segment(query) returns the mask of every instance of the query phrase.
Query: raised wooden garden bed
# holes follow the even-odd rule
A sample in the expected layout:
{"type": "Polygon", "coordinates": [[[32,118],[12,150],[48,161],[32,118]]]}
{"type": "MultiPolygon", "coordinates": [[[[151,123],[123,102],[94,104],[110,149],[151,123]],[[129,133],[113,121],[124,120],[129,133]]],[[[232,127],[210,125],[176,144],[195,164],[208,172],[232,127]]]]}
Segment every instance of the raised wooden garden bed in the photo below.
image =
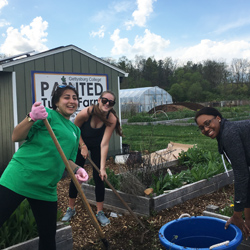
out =
{"type": "MultiPolygon", "coordinates": [[[[180,188],[173,190],[169,191],[169,192],[156,197],[136,196],[117,191],[119,194],[135,213],[148,216],[153,211],[159,212],[164,209],[169,208],[184,202],[191,199],[195,198],[208,193],[212,193],[222,187],[233,183],[233,171],[231,170],[227,173],[229,173],[229,178],[226,173],[219,174],[213,177],[208,180],[202,180],[191,184],[185,185],[180,188]]],[[[106,189],[104,206],[107,208],[118,212],[127,213],[127,211],[123,204],[113,192],[111,189],[106,189]]],[[[82,184],[82,188],[88,200],[91,204],[95,204],[95,193],[94,191],[95,187],[87,184],[82,184]]]]}
{"type": "MultiPolygon", "coordinates": [[[[62,222],[58,222],[57,226],[56,239],[56,249],[59,250],[71,250],[73,249],[73,245],[72,230],[70,225],[64,225],[62,222]]],[[[38,249],[38,237],[35,238],[18,244],[17,244],[4,249],[2,250],[31,250],[38,249]]]]}

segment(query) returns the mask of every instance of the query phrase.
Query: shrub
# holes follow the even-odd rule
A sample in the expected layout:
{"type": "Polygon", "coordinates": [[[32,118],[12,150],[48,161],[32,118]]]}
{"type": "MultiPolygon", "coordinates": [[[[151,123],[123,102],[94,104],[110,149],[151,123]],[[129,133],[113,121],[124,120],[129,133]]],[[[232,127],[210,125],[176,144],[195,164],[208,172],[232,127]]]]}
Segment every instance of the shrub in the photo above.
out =
{"type": "MultiPolygon", "coordinates": [[[[34,238],[38,236],[37,225],[32,211],[29,202],[25,199],[18,207],[13,213],[10,217],[3,225],[0,229],[0,249],[3,249],[34,238]]],[[[61,219],[63,214],[61,210],[58,210],[57,215],[57,222],[61,219]]]]}
{"type": "MultiPolygon", "coordinates": [[[[161,174],[159,177],[153,176],[153,181],[151,186],[154,190],[157,195],[162,194],[165,190],[169,190],[177,188],[182,186],[184,184],[193,183],[204,179],[208,179],[216,175],[225,171],[223,164],[218,154],[212,153],[209,151],[202,150],[195,147],[194,148],[190,148],[187,152],[183,152],[179,154],[180,156],[179,161],[179,165],[185,165],[189,167],[189,169],[181,172],[181,173],[173,175],[167,173],[164,175],[161,174]]],[[[230,166],[227,167],[230,169],[230,166]]]]}
{"type": "Polygon", "coordinates": [[[30,239],[38,236],[37,227],[32,211],[29,204],[27,200],[25,199],[20,205],[13,213],[10,217],[3,225],[0,229],[0,249],[2,249],[30,239]]]}

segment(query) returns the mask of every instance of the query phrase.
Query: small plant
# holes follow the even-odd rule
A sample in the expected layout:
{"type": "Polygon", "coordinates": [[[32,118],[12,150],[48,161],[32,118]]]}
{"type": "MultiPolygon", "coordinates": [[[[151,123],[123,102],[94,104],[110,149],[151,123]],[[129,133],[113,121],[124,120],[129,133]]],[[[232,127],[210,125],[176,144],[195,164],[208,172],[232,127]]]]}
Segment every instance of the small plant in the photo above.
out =
{"type": "Polygon", "coordinates": [[[219,210],[219,214],[230,217],[233,215],[234,211],[234,204],[231,204],[224,207],[224,208],[219,210]]]}
{"type": "MultiPolygon", "coordinates": [[[[111,170],[108,168],[106,168],[106,172],[108,177],[108,180],[113,187],[117,190],[120,190],[120,176],[115,174],[113,170],[111,170]]],[[[93,178],[91,178],[88,183],[90,185],[96,186],[95,185],[95,183],[93,178]]],[[[104,182],[105,188],[111,188],[106,184],[108,183],[104,182]]]]}
{"type": "Polygon", "coordinates": [[[151,186],[156,194],[157,195],[163,194],[165,190],[171,190],[182,186],[183,184],[183,175],[178,174],[174,175],[167,174],[163,175],[162,172],[159,176],[159,177],[154,176],[156,175],[151,176],[153,177],[153,182],[151,186]]]}
{"type": "Polygon", "coordinates": [[[233,197],[230,197],[230,199],[231,203],[226,205],[225,207],[219,210],[219,214],[230,217],[233,215],[234,211],[234,204],[233,197]]]}
{"type": "MultiPolygon", "coordinates": [[[[171,245],[174,244],[172,245],[176,244],[173,242],[178,239],[178,235],[173,235],[173,237],[171,241],[171,245]]],[[[171,250],[173,248],[170,246],[169,250],[171,250]]]]}
{"type": "Polygon", "coordinates": [[[218,159],[218,154],[214,154],[209,151],[205,150],[195,147],[191,148],[189,148],[186,152],[182,151],[179,155],[178,161],[180,165],[187,165],[190,167],[191,167],[195,164],[202,163],[206,163],[210,161],[215,161],[217,157],[218,159]]]}

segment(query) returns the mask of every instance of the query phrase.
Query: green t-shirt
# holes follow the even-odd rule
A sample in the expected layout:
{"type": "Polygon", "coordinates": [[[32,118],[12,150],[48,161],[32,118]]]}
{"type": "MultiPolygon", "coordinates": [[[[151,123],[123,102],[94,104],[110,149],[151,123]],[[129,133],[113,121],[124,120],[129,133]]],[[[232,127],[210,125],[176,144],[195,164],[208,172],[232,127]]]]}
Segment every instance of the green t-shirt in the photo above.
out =
{"type": "MultiPolygon", "coordinates": [[[[2,175],[0,179],[0,184],[23,196],[30,198],[48,201],[57,201],[57,183],[61,178],[65,169],[65,165],[51,137],[42,120],[38,120],[33,125],[28,134],[27,139],[13,156],[13,157],[2,175]]],[[[75,162],[76,158],[80,134],[80,129],[69,120],[65,119],[62,115],[55,111],[46,108],[48,115],[47,119],[51,126],[62,149],[67,159],[75,162]]]]}

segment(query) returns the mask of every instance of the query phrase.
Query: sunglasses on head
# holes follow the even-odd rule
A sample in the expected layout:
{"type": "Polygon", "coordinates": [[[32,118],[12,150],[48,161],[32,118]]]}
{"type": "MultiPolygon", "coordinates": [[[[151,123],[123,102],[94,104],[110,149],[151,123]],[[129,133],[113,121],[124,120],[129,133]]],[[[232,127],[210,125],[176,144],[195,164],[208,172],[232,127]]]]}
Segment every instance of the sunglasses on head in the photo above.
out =
{"type": "Polygon", "coordinates": [[[109,102],[109,106],[111,107],[115,105],[116,102],[112,100],[106,99],[108,98],[101,97],[101,100],[102,104],[107,104],[105,103],[109,102]]]}
{"type": "Polygon", "coordinates": [[[57,88],[62,88],[69,87],[73,89],[74,89],[76,88],[72,85],[58,85],[57,88]]]}

